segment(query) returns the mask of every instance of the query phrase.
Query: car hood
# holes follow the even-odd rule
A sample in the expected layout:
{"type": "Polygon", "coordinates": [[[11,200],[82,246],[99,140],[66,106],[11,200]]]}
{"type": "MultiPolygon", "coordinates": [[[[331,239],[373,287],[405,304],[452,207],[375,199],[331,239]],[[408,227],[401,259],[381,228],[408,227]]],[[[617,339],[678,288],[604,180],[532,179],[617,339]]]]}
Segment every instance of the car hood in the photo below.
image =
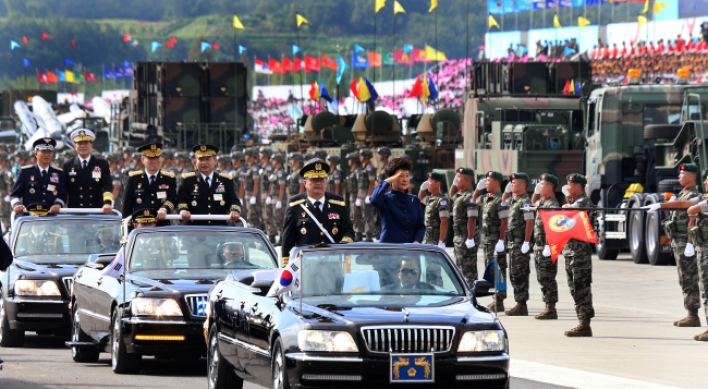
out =
{"type": "Polygon", "coordinates": [[[81,265],[79,264],[67,264],[61,262],[66,262],[66,256],[61,256],[56,263],[38,264],[30,261],[24,259],[28,257],[25,257],[21,260],[16,258],[13,264],[29,277],[39,276],[48,277],[64,277],[73,276],[73,275],[81,265]]]}
{"type": "Polygon", "coordinates": [[[207,279],[198,280],[194,279],[169,279],[157,280],[148,278],[131,276],[130,281],[145,292],[162,292],[171,293],[194,294],[206,294],[217,280],[207,279]]]}

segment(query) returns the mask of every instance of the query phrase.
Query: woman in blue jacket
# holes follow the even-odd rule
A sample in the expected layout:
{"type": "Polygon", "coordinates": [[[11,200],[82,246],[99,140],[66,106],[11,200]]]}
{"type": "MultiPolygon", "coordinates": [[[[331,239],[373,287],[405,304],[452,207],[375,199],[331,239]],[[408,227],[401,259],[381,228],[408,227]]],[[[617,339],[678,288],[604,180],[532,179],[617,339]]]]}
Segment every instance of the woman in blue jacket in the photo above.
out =
{"type": "Polygon", "coordinates": [[[384,172],[389,178],[377,185],[370,197],[370,202],[379,212],[382,222],[382,230],[379,242],[386,243],[419,243],[423,240],[426,228],[424,222],[424,211],[418,197],[407,193],[410,182],[410,172],[412,168],[411,162],[402,158],[394,158],[385,165],[384,172]]]}

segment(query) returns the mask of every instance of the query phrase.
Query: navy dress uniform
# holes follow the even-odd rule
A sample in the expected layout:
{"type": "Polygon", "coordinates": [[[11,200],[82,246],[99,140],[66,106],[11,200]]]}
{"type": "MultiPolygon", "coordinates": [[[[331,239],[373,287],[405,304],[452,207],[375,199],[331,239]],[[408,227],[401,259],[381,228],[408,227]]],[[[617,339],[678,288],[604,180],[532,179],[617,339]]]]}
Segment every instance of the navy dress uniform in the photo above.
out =
{"type": "MultiPolygon", "coordinates": [[[[129,171],[128,176],[123,194],[123,203],[122,214],[127,215],[132,214],[138,210],[147,208],[152,209],[156,212],[160,209],[164,209],[168,213],[175,211],[177,200],[177,187],[175,174],[164,170],[159,170],[151,175],[144,169],[141,170],[129,171]]],[[[140,147],[137,151],[147,158],[159,158],[162,154],[162,143],[152,143],[140,147]]],[[[157,226],[169,225],[169,221],[160,221],[157,226]]]]}
{"type": "MultiPolygon", "coordinates": [[[[349,212],[342,197],[325,191],[324,197],[321,204],[314,204],[320,201],[312,202],[307,193],[303,193],[290,197],[285,213],[281,235],[282,249],[282,267],[288,264],[290,250],[296,246],[324,243],[332,243],[307,212],[305,208],[312,214],[337,244],[353,242],[354,232],[349,212]]],[[[318,158],[307,163],[300,171],[300,175],[306,179],[326,178],[329,171],[329,166],[318,158]]]]}
{"type": "MultiPolygon", "coordinates": [[[[65,179],[61,170],[55,168],[50,165],[45,169],[40,168],[38,164],[22,166],[19,173],[10,195],[11,199],[11,207],[15,207],[18,205],[41,204],[48,208],[54,205],[64,206],[67,194],[66,192],[65,179]]],[[[49,150],[53,151],[57,141],[51,138],[43,138],[35,141],[33,145],[35,150],[49,150]]]]}
{"type": "MultiPolygon", "coordinates": [[[[211,182],[207,182],[201,172],[195,171],[181,174],[182,180],[178,190],[177,199],[178,197],[177,212],[187,211],[192,214],[215,215],[224,215],[233,212],[241,213],[241,203],[235,192],[232,176],[214,171],[207,178],[211,182]]],[[[218,148],[211,145],[198,145],[193,148],[196,158],[211,157],[216,156],[218,148]]],[[[226,221],[189,221],[194,225],[227,225],[226,221]]]]}
{"type": "MultiPolygon", "coordinates": [[[[111,205],[113,198],[112,194],[113,188],[113,181],[108,163],[105,159],[97,157],[93,155],[89,156],[87,160],[82,160],[78,155],[63,164],[64,177],[67,184],[67,203],[69,207],[78,208],[101,208],[106,204],[111,205]]],[[[95,134],[89,130],[85,129],[82,129],[72,132],[71,137],[74,142],[92,142],[95,138],[95,134]]]]}

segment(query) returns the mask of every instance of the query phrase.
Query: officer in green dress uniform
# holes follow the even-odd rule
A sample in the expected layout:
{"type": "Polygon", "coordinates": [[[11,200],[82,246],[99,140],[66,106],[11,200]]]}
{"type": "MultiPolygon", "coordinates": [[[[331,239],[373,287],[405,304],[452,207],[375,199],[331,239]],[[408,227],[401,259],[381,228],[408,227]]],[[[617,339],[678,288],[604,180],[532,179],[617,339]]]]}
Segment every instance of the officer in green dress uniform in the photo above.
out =
{"type": "MultiPolygon", "coordinates": [[[[441,173],[432,172],[428,174],[428,180],[421,187],[419,198],[427,190],[430,194],[424,197],[422,202],[425,206],[425,220],[426,232],[422,243],[427,244],[436,245],[444,250],[447,247],[445,241],[448,228],[448,222],[450,215],[451,201],[447,194],[442,192],[442,189],[445,184],[445,176],[441,173]]],[[[427,281],[434,285],[442,286],[441,270],[438,264],[427,263],[427,281]]]]}

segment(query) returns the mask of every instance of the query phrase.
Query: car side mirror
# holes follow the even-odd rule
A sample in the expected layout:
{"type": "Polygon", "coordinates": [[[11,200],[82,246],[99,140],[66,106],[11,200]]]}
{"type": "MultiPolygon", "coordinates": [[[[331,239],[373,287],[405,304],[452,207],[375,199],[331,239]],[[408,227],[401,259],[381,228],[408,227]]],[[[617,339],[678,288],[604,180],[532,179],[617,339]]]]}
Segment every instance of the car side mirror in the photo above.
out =
{"type": "Polygon", "coordinates": [[[116,254],[107,254],[109,255],[104,254],[100,255],[98,254],[94,254],[89,256],[86,265],[98,269],[102,269],[109,265],[113,260],[116,256],[116,254]]]}
{"type": "Polygon", "coordinates": [[[494,285],[486,280],[476,280],[473,284],[473,288],[475,297],[479,297],[492,296],[495,292],[494,285]]]}
{"type": "Polygon", "coordinates": [[[263,280],[261,281],[257,281],[253,282],[250,286],[253,293],[259,296],[265,297],[268,293],[269,292],[274,281],[272,280],[263,280]]]}

